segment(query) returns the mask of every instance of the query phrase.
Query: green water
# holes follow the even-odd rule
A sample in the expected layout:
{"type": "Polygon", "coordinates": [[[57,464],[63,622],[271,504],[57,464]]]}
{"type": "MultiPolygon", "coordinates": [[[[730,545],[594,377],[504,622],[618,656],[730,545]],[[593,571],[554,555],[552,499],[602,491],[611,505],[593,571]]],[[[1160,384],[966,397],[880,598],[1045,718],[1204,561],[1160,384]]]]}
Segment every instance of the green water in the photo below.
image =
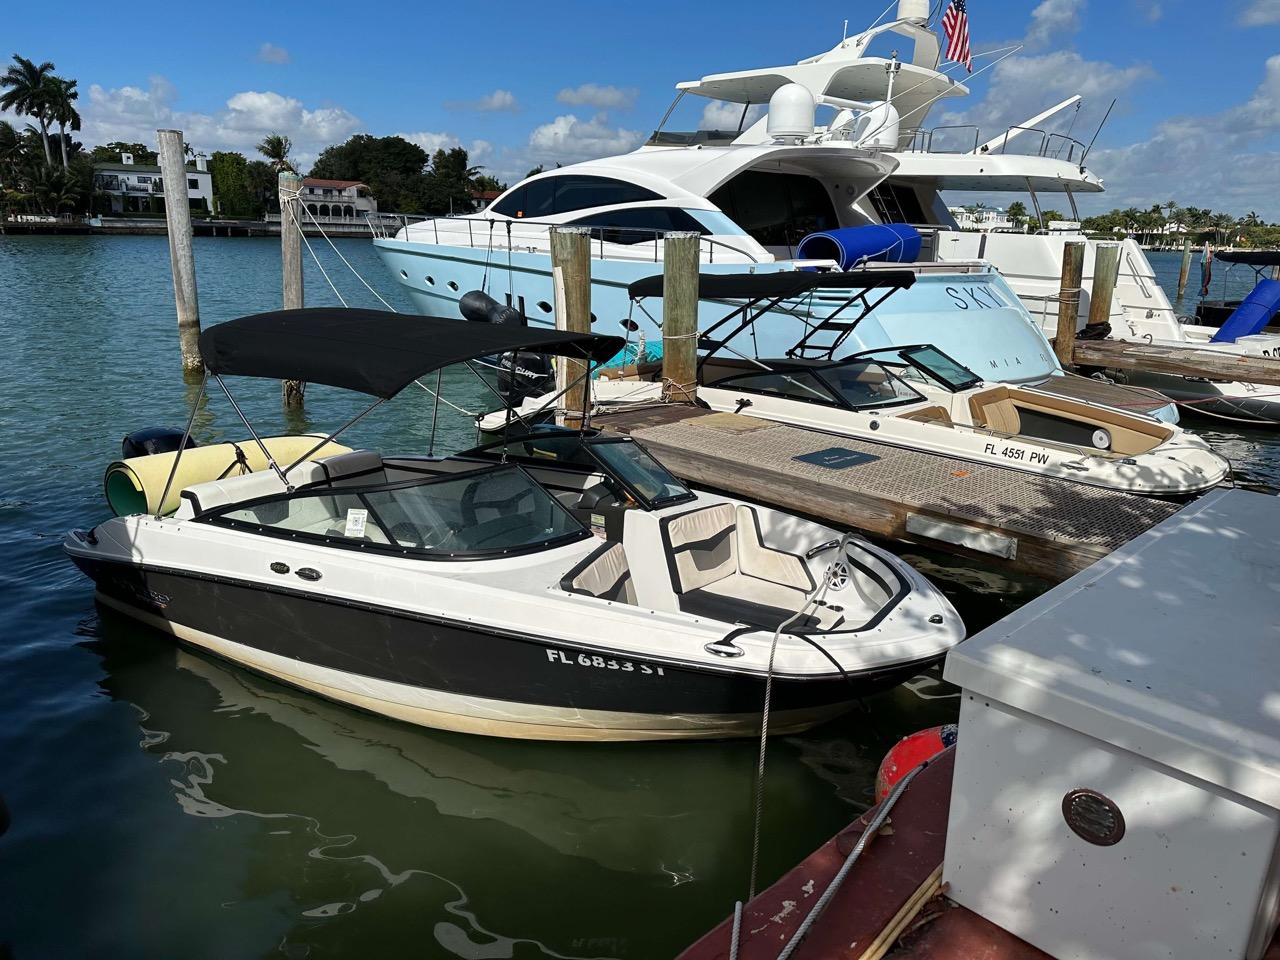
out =
{"type": "MultiPolygon", "coordinates": [[[[62,533],[105,518],[100,476],[124,434],[143,425],[180,424],[194,389],[180,377],[165,238],[0,238],[0,606],[6,628],[0,654],[0,788],[13,822],[0,844],[0,954],[23,958],[98,957],[160,958],[335,957],[493,958],[669,956],[725,915],[745,892],[750,842],[750,782],[756,754],[747,743],[572,745],[511,742],[433,732],[373,718],[270,683],[196,653],[93,605],[91,587],[61,555],[62,533]]],[[[866,806],[882,752],[901,734],[954,717],[954,695],[931,674],[870,702],[867,711],[771,746],[762,863],[766,880],[782,872],[866,806]]],[[[280,305],[277,241],[197,239],[199,290],[205,324],[280,305]]],[[[907,558],[940,580],[972,629],[981,628],[1036,594],[1038,587],[938,556],[913,553],[907,558]]],[[[333,428],[360,408],[361,398],[310,387],[304,418],[283,418],[276,385],[244,383],[238,393],[249,416],[270,431],[333,428]]],[[[423,451],[431,441],[429,397],[406,393],[354,429],[351,442],[390,450],[423,451]]],[[[1266,435],[1221,435],[1262,478],[1275,472],[1276,452],[1266,435]]],[[[367,242],[341,241],[341,250],[396,307],[405,309],[367,242]]],[[[213,399],[196,420],[202,443],[243,434],[226,403],[213,399]]],[[[474,432],[468,417],[442,407],[437,451],[469,446],[474,432]]],[[[470,374],[454,374],[447,395],[469,412],[490,403],[470,374]]],[[[378,305],[330,253],[324,261],[352,305],[378,305]]],[[[317,271],[308,269],[308,304],[336,303],[317,271]]]]}

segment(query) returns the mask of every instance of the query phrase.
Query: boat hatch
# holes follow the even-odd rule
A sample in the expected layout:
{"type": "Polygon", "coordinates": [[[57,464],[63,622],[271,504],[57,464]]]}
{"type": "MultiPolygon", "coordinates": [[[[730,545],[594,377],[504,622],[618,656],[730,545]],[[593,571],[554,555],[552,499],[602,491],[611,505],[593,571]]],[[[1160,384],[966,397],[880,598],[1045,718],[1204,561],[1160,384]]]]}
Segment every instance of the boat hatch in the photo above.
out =
{"type": "Polygon", "coordinates": [[[858,353],[849,359],[872,359],[887,366],[906,379],[924,379],[935,383],[952,392],[961,392],[981,385],[984,381],[980,376],[933,345],[912,345],[858,353]]]}
{"type": "Polygon", "coordinates": [[[582,468],[605,474],[619,490],[648,510],[658,509],[694,500],[695,494],[655,459],[637,442],[627,437],[608,437],[551,428],[535,431],[486,445],[462,455],[488,458],[501,456],[522,461],[532,466],[551,464],[571,468],[582,468]]]}
{"type": "Polygon", "coordinates": [[[419,555],[426,559],[476,559],[544,550],[585,538],[591,535],[576,518],[519,466],[510,463],[457,474],[354,486],[329,481],[304,489],[227,505],[200,515],[198,521],[273,536],[343,548],[406,555],[419,555]]]}

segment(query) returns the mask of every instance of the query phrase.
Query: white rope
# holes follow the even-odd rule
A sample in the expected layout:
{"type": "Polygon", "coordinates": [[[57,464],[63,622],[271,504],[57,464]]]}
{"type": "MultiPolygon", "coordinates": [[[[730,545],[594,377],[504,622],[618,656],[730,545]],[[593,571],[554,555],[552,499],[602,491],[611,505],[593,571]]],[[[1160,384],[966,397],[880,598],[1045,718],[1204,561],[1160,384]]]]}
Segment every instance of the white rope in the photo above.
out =
{"type": "MultiPolygon", "coordinates": [[[[297,215],[296,209],[291,208],[289,216],[291,220],[324,278],[344,308],[349,306],[325,270],[314,250],[307,239],[297,215]]],[[[301,192],[297,192],[293,199],[297,199],[301,192]]],[[[303,207],[300,201],[296,206],[303,207]]],[[[285,228],[282,220],[282,230],[285,228]]],[[[282,196],[285,200],[290,199],[282,196]]],[[[284,204],[282,202],[282,211],[284,204]]]]}
{"type": "MultiPolygon", "coordinates": [[[[301,200],[301,190],[296,191],[285,191],[281,193],[282,200],[297,201],[296,209],[304,212],[339,258],[365,287],[389,310],[397,312],[365,279],[340,251],[314,216],[301,200]]],[[[309,251],[334,292],[345,308],[346,303],[328,276],[302,230],[301,224],[297,220],[297,212],[293,211],[292,216],[309,251]]]]}
{"type": "Polygon", "coordinates": [[[460,413],[470,418],[474,419],[479,415],[461,408],[438,393],[425,386],[420,380],[415,379],[415,383],[438,401],[444,403],[451,408],[460,413]]]}

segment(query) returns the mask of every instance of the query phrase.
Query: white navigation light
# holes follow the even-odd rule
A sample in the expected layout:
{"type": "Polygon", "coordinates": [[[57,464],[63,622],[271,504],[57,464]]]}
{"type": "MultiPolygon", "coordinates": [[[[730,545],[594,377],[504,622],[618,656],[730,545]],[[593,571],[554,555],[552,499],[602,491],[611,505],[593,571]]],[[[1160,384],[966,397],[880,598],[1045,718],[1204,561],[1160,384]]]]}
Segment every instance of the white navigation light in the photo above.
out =
{"type": "Polygon", "coordinates": [[[813,135],[815,119],[815,98],[808,88],[798,83],[787,83],[777,89],[770,98],[767,122],[767,135],[774,140],[804,139],[813,135]]]}
{"type": "Polygon", "coordinates": [[[899,0],[897,19],[927,21],[930,13],[930,0],[899,0]]]}

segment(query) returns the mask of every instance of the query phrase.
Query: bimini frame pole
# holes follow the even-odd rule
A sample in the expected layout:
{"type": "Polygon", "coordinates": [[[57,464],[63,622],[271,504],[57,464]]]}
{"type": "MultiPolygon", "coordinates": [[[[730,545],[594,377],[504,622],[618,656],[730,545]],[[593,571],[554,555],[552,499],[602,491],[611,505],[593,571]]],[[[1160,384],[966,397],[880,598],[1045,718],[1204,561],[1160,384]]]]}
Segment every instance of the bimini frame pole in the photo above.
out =
{"type": "Polygon", "coordinates": [[[215,378],[227,397],[236,413],[249,431],[254,440],[272,468],[278,475],[288,492],[293,492],[294,488],[288,481],[284,473],[263,443],[250,423],[241,410],[239,406],[220,375],[215,375],[215,378]]]}
{"type": "Polygon", "coordinates": [[[285,470],[286,474],[291,471],[337,437],[379,406],[386,402],[386,398],[381,398],[359,413],[336,431],[327,436],[292,463],[285,470]]]}
{"type": "Polygon", "coordinates": [[[178,466],[190,436],[196,414],[205,395],[209,375],[207,369],[203,368],[202,377],[199,391],[192,407],[184,432],[183,437],[167,479],[162,495],[157,505],[156,519],[161,519],[163,506],[166,501],[176,475],[178,466]]]}

